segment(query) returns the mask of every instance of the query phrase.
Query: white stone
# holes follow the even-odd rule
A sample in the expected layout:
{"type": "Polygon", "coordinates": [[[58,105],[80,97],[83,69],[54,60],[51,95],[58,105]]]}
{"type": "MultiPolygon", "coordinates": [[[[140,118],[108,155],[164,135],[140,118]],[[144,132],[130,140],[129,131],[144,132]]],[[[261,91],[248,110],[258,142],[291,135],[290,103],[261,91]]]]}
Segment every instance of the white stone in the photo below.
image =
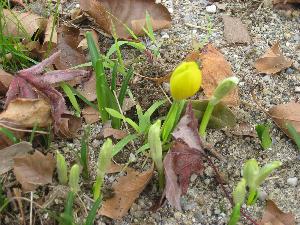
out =
{"type": "Polygon", "coordinates": [[[296,177],[291,177],[293,178],[288,178],[287,180],[287,184],[291,186],[296,187],[298,182],[298,178],[296,177]]]}
{"type": "Polygon", "coordinates": [[[206,7],[206,11],[209,13],[216,13],[217,9],[216,5],[211,5],[206,7]]]}
{"type": "Polygon", "coordinates": [[[164,39],[169,39],[170,38],[168,34],[169,33],[164,33],[161,38],[164,39]]]}

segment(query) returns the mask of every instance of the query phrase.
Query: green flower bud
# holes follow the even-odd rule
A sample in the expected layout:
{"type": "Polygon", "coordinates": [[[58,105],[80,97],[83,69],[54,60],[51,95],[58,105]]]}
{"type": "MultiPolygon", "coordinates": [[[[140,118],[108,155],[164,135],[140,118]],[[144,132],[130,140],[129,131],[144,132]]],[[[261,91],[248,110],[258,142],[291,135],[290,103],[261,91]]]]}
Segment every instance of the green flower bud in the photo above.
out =
{"type": "Polygon", "coordinates": [[[104,177],[104,175],[107,169],[111,162],[112,157],[112,153],[113,147],[112,141],[109,137],[104,143],[100,151],[98,161],[98,172],[97,170],[98,175],[99,177],[99,175],[104,177]]]}
{"type": "Polygon", "coordinates": [[[178,66],[172,74],[171,78],[170,79],[170,89],[172,97],[176,100],[180,100],[188,98],[194,95],[200,88],[202,81],[202,74],[196,62],[183,62],[178,66]]]}
{"type": "Polygon", "coordinates": [[[233,200],[235,204],[240,204],[241,206],[244,202],[246,195],[246,181],[243,177],[240,182],[237,185],[233,193],[233,200]]]}
{"type": "Polygon", "coordinates": [[[225,79],[217,86],[217,87],[215,90],[211,100],[213,103],[215,105],[219,103],[223,97],[225,97],[229,92],[235,88],[239,81],[240,80],[236,77],[230,77],[225,79]]]}
{"type": "Polygon", "coordinates": [[[78,164],[74,164],[76,165],[73,165],[70,171],[69,182],[69,186],[72,192],[77,193],[80,189],[79,184],[80,168],[78,164]]]}
{"type": "Polygon", "coordinates": [[[249,159],[245,164],[243,170],[243,177],[245,178],[247,185],[251,188],[257,189],[256,188],[256,179],[259,172],[259,167],[257,161],[254,159],[249,159]]]}
{"type": "Polygon", "coordinates": [[[67,166],[66,163],[65,158],[62,154],[57,151],[56,154],[56,165],[58,177],[59,183],[63,185],[66,185],[68,180],[67,170],[67,166]]]}

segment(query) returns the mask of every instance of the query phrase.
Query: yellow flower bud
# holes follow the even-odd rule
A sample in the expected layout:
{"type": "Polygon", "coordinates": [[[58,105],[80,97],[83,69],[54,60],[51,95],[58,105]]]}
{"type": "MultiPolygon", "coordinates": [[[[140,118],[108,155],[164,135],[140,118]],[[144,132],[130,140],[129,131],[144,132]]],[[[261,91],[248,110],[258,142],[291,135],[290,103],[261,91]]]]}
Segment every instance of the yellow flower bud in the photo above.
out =
{"type": "Polygon", "coordinates": [[[188,98],[194,95],[200,88],[202,81],[202,74],[196,62],[183,62],[178,66],[172,74],[170,81],[170,89],[172,97],[176,100],[180,100],[188,98]]]}

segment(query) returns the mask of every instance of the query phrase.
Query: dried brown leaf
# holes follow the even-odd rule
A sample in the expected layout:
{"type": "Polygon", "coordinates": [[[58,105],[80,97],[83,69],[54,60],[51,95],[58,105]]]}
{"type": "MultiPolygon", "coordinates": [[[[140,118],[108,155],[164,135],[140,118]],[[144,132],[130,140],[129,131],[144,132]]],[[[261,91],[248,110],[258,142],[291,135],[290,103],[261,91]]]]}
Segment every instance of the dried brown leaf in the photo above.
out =
{"type": "Polygon", "coordinates": [[[0,151],[0,175],[7,172],[13,168],[13,158],[20,155],[27,153],[33,150],[31,144],[27,142],[21,142],[16,144],[15,144],[1,150],[0,151]]]}
{"type": "Polygon", "coordinates": [[[290,103],[278,105],[273,107],[269,110],[270,115],[271,115],[274,121],[286,134],[292,138],[288,131],[286,127],[286,123],[291,123],[298,133],[300,133],[300,104],[298,103],[290,102],[290,103]]]}
{"type": "Polygon", "coordinates": [[[296,224],[295,220],[295,216],[291,213],[286,213],[282,212],[272,200],[267,200],[267,204],[264,212],[262,220],[260,222],[261,225],[294,225],[296,224]]]}
{"type": "Polygon", "coordinates": [[[224,26],[224,35],[227,42],[232,43],[249,43],[252,41],[251,40],[250,36],[246,27],[242,22],[240,18],[236,18],[228,16],[229,15],[223,15],[222,18],[223,18],[224,26]]]}
{"type": "Polygon", "coordinates": [[[95,101],[97,97],[96,92],[96,80],[95,73],[93,73],[89,80],[85,82],[82,86],[83,87],[78,87],[77,90],[78,91],[88,100],[91,101],[95,101]]]}
{"type": "Polygon", "coordinates": [[[5,95],[13,78],[13,75],[10,74],[1,69],[0,70],[0,95],[5,95]]]}
{"type": "Polygon", "coordinates": [[[24,13],[14,10],[3,9],[3,13],[5,20],[4,31],[4,35],[18,37],[28,37],[29,35],[29,40],[39,29],[39,32],[44,31],[46,28],[47,23],[47,19],[44,18],[38,15],[31,12],[26,12],[24,13]]]}
{"type": "Polygon", "coordinates": [[[24,191],[32,191],[36,189],[40,185],[44,185],[52,182],[52,178],[55,166],[55,160],[51,154],[43,155],[41,152],[35,151],[33,155],[27,154],[22,156],[18,156],[14,158],[14,173],[18,182],[20,182],[24,191]]]}
{"type": "Polygon", "coordinates": [[[55,24],[54,23],[54,17],[52,16],[50,16],[48,20],[45,32],[45,36],[43,45],[46,47],[48,47],[48,44],[51,43],[53,44],[52,47],[55,47],[57,43],[58,38],[57,35],[57,29],[55,24]]]}
{"type": "Polygon", "coordinates": [[[119,140],[123,138],[129,134],[125,131],[116,129],[109,127],[105,128],[104,127],[103,134],[104,138],[111,137],[115,138],[115,139],[119,140]]]}
{"type": "Polygon", "coordinates": [[[19,127],[26,128],[32,128],[36,126],[43,127],[47,127],[51,124],[52,120],[51,115],[51,108],[49,103],[45,100],[41,98],[39,99],[27,99],[19,98],[10,102],[6,110],[0,114],[0,121],[6,121],[19,127]]]}
{"type": "Polygon", "coordinates": [[[84,107],[82,111],[82,115],[85,120],[86,123],[91,124],[92,124],[100,120],[100,116],[99,111],[90,106],[85,106],[87,107],[84,107]]]}
{"type": "Polygon", "coordinates": [[[292,61],[289,59],[284,57],[280,51],[279,42],[277,42],[269,49],[268,49],[266,53],[260,58],[256,61],[254,66],[259,73],[274,74],[280,72],[280,71],[289,67],[292,65],[292,61]]]}
{"type": "MultiPolygon", "coordinates": [[[[231,69],[231,65],[229,63],[225,58],[222,53],[220,53],[213,45],[209,44],[204,48],[203,48],[201,52],[192,52],[186,57],[185,61],[200,61],[202,66],[202,87],[206,96],[211,97],[215,89],[221,81],[228,77],[232,76],[233,73],[231,69]]],[[[239,105],[239,98],[238,89],[235,89],[221,101],[227,105],[234,106],[239,105]]]]}
{"type": "Polygon", "coordinates": [[[78,131],[81,127],[82,122],[81,118],[79,118],[70,114],[63,114],[61,119],[61,123],[59,129],[59,136],[63,137],[64,138],[73,138],[77,136],[77,133],[78,131]]]}
{"type": "Polygon", "coordinates": [[[119,38],[132,38],[132,37],[124,25],[125,23],[136,35],[140,35],[144,34],[142,27],[146,26],[145,25],[146,12],[150,13],[153,30],[155,31],[164,28],[169,27],[171,22],[171,17],[167,9],[161,4],[156,4],[154,0],[125,0],[121,1],[117,0],[81,0],[80,5],[81,9],[89,14],[107,34],[112,34],[113,30],[111,20],[115,27],[116,33],[119,38]]]}
{"type": "Polygon", "coordinates": [[[112,198],[105,200],[99,212],[101,216],[102,215],[109,217],[113,219],[120,219],[126,215],[131,206],[138,197],[143,190],[151,179],[153,175],[153,171],[154,167],[146,171],[141,173],[131,168],[126,169],[127,175],[119,178],[117,182],[113,184],[114,194],[112,198]]]}

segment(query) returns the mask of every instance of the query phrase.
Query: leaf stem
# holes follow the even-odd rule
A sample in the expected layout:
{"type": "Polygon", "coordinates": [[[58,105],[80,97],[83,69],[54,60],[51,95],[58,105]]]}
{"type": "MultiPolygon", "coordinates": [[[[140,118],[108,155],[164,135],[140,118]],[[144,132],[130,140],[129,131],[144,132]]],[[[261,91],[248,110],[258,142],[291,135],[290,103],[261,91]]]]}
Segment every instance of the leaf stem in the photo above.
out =
{"type": "Polygon", "coordinates": [[[214,108],[215,104],[212,103],[212,101],[209,101],[206,109],[201,122],[199,129],[199,134],[203,139],[206,135],[206,129],[212,113],[214,108]]]}

